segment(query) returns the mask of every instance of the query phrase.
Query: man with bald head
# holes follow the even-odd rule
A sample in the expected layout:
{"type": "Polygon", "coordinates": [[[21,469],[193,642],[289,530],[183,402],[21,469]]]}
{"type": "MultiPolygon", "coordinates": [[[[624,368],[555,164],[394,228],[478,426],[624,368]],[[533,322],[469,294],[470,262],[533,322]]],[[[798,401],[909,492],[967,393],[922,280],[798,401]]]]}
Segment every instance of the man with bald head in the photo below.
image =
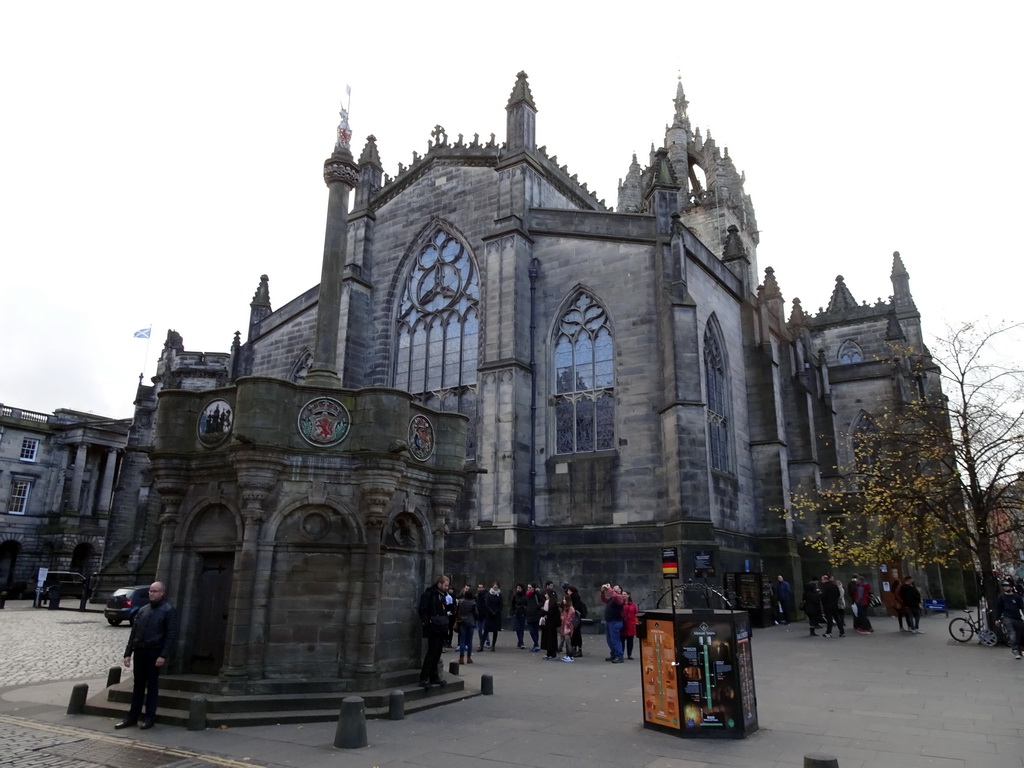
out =
{"type": "Polygon", "coordinates": [[[131,706],[128,714],[124,720],[114,726],[119,729],[135,726],[139,721],[145,703],[145,715],[141,723],[141,729],[148,729],[154,726],[158,699],[159,673],[173,651],[178,630],[177,615],[173,606],[166,600],[164,583],[154,582],[149,589],[150,602],[137,612],[124,654],[124,667],[131,668],[134,655],[134,686],[131,706]]]}

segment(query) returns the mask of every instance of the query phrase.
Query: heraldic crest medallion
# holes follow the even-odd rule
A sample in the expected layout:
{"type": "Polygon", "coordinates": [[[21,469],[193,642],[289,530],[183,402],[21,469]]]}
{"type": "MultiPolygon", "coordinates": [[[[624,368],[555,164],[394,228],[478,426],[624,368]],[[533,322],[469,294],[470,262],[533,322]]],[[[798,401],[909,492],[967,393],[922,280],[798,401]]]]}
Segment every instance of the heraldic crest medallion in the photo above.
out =
{"type": "Polygon", "coordinates": [[[301,409],[298,416],[298,428],[301,435],[310,444],[320,447],[330,447],[343,441],[349,432],[350,424],[350,414],[342,403],[332,398],[322,397],[307,402],[301,409]]]}

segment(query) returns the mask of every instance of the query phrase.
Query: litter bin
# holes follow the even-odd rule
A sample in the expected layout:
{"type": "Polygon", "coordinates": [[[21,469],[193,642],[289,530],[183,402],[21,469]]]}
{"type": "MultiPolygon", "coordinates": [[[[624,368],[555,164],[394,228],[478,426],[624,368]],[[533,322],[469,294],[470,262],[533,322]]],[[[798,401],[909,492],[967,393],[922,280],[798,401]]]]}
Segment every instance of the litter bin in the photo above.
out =
{"type": "Polygon", "coordinates": [[[50,585],[48,592],[48,608],[51,610],[57,610],[60,606],[61,592],[61,587],[59,584],[50,585]]]}

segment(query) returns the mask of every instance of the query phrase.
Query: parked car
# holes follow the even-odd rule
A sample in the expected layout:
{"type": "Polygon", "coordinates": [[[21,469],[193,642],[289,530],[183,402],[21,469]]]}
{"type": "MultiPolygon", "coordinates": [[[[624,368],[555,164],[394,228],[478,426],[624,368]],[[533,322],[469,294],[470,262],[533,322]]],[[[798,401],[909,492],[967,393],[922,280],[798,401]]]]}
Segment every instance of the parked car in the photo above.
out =
{"type": "Polygon", "coordinates": [[[59,584],[61,599],[81,599],[86,589],[86,578],[80,573],[68,571],[49,571],[43,586],[42,600],[45,604],[48,600],[50,588],[59,584]]]}
{"type": "Polygon", "coordinates": [[[14,600],[23,598],[28,595],[31,595],[26,581],[18,581],[10,583],[3,588],[0,592],[6,593],[4,596],[8,599],[14,600]]]}
{"type": "Polygon", "coordinates": [[[140,586],[125,587],[115,590],[108,600],[104,610],[104,616],[112,626],[117,626],[126,620],[131,626],[138,611],[149,602],[149,585],[138,585],[140,586]]]}

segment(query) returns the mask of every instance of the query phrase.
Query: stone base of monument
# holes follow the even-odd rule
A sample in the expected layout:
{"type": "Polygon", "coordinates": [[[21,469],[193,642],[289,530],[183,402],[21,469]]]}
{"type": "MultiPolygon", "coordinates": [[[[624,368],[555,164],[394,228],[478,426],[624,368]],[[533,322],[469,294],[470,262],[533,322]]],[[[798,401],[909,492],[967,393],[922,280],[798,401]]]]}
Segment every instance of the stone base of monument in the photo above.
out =
{"type": "MultiPolygon", "coordinates": [[[[404,696],[404,715],[478,696],[481,691],[468,688],[464,678],[448,676],[444,687],[434,686],[424,690],[418,683],[419,670],[408,670],[383,676],[378,690],[355,691],[350,680],[262,680],[252,686],[257,692],[224,695],[210,692],[220,689],[217,678],[195,675],[174,675],[161,677],[157,724],[196,728],[196,723],[189,722],[191,700],[200,693],[206,700],[205,727],[210,728],[336,721],[344,699],[356,695],[364,699],[367,718],[389,718],[392,691],[401,690],[404,696]]],[[[82,709],[82,714],[124,719],[131,701],[132,683],[130,677],[126,682],[113,685],[88,700],[82,709]]]]}

